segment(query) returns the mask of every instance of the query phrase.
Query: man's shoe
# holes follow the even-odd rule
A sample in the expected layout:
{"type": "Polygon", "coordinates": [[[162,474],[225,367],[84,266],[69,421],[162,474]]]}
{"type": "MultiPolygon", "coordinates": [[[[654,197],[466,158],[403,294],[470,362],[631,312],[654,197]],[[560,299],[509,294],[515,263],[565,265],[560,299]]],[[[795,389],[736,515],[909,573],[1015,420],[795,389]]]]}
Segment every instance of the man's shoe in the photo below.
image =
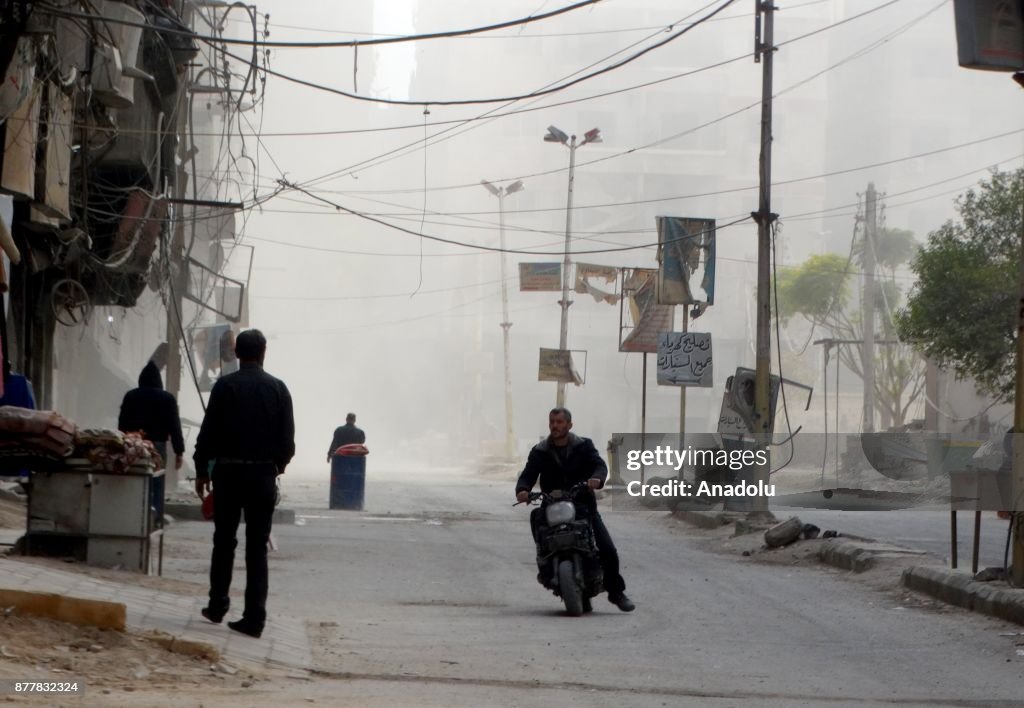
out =
{"type": "Polygon", "coordinates": [[[248,622],[244,618],[237,621],[228,622],[228,626],[231,630],[256,638],[260,638],[262,633],[263,628],[248,622]]]}
{"type": "Polygon", "coordinates": [[[204,607],[201,611],[202,616],[212,623],[217,624],[221,623],[226,613],[217,613],[213,611],[208,607],[204,607]]]}
{"type": "Polygon", "coordinates": [[[635,608],[635,604],[623,593],[616,595],[609,595],[608,599],[613,604],[617,606],[622,612],[632,612],[635,608]]]}

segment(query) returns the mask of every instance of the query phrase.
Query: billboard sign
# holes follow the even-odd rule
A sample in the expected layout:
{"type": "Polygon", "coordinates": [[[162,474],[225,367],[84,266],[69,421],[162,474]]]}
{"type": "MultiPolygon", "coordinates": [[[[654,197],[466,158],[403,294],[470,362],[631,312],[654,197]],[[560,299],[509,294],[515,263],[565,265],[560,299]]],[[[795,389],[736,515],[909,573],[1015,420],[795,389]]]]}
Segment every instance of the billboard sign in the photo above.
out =
{"type": "Polygon", "coordinates": [[[954,0],[954,9],[959,63],[961,67],[997,71],[1018,71],[1024,69],[1024,0],[954,0]]]}
{"type": "Polygon", "coordinates": [[[713,304],[714,298],[715,270],[715,219],[675,217],[657,217],[658,246],[658,302],[667,305],[695,305],[705,307],[713,304]]]}
{"type": "Polygon", "coordinates": [[[564,350],[540,348],[538,381],[551,381],[581,385],[583,380],[576,368],[572,358],[572,351],[564,350]]]}
{"type": "Polygon", "coordinates": [[[520,285],[520,291],[526,292],[547,291],[562,291],[562,264],[558,262],[545,262],[543,263],[519,263],[520,285]]]}
{"type": "Polygon", "coordinates": [[[658,337],[662,332],[671,331],[674,317],[674,307],[657,303],[656,292],[658,271],[654,269],[625,269],[623,276],[623,296],[620,302],[620,335],[619,352],[658,353],[658,337]]]}
{"type": "Polygon", "coordinates": [[[575,281],[574,292],[582,294],[589,294],[598,302],[604,302],[615,305],[620,297],[615,291],[619,273],[619,267],[577,263],[575,267],[575,281]]]}

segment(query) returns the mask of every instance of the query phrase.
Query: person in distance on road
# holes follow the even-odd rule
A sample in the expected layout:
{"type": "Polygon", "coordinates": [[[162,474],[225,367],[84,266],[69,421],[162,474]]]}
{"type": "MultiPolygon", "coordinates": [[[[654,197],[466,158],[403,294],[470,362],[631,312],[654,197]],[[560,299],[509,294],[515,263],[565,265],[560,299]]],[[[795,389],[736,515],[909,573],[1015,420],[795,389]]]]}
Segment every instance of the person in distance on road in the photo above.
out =
{"type": "Polygon", "coordinates": [[[365,444],[365,435],[364,431],[355,426],[356,418],[356,414],[349,412],[346,417],[346,424],[337,428],[334,433],[330,449],[327,454],[327,462],[330,463],[334,456],[335,451],[341,446],[351,444],[365,444]]]}

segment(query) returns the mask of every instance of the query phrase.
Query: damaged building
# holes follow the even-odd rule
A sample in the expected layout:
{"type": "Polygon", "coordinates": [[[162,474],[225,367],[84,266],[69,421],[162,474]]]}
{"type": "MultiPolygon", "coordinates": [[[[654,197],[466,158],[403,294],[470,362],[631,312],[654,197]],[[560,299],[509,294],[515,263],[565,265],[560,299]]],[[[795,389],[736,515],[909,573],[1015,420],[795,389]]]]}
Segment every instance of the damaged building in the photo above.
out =
{"type": "Polygon", "coordinates": [[[39,408],[54,408],[85,426],[114,427],[121,398],[151,356],[163,367],[167,389],[197,395],[188,376],[201,369],[208,383],[220,374],[222,344],[246,317],[246,282],[253,252],[237,243],[235,216],[245,196],[224,183],[222,160],[232,118],[257,100],[255,66],[233,67],[210,40],[223,31],[224,17],[232,11],[247,19],[246,10],[218,2],[181,2],[177,0],[16,2],[0,1],[0,69],[5,75],[0,91],[0,247],[3,251],[3,358],[33,382],[39,408]]]}

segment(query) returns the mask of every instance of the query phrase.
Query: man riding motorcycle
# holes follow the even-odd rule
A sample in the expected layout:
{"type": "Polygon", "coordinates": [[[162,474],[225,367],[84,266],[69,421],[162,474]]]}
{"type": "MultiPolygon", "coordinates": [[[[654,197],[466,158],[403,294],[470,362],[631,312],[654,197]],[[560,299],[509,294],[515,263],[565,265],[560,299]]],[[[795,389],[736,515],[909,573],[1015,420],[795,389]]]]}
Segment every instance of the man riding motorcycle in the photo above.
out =
{"type": "MultiPolygon", "coordinates": [[[[567,490],[576,484],[585,481],[589,489],[577,498],[577,504],[584,511],[591,522],[604,576],[604,586],[608,593],[608,599],[622,611],[629,612],[635,609],[635,605],[625,594],[625,583],[619,572],[619,560],[616,548],[598,510],[593,490],[602,488],[608,476],[608,469],[591,440],[571,433],[572,419],[570,411],[565,408],[554,408],[549,413],[549,437],[533,447],[516,485],[517,500],[524,503],[528,500],[530,491],[539,479],[541,490],[547,493],[557,490],[567,490]]],[[[539,508],[531,512],[531,526],[535,541],[541,521],[539,508]]]]}

